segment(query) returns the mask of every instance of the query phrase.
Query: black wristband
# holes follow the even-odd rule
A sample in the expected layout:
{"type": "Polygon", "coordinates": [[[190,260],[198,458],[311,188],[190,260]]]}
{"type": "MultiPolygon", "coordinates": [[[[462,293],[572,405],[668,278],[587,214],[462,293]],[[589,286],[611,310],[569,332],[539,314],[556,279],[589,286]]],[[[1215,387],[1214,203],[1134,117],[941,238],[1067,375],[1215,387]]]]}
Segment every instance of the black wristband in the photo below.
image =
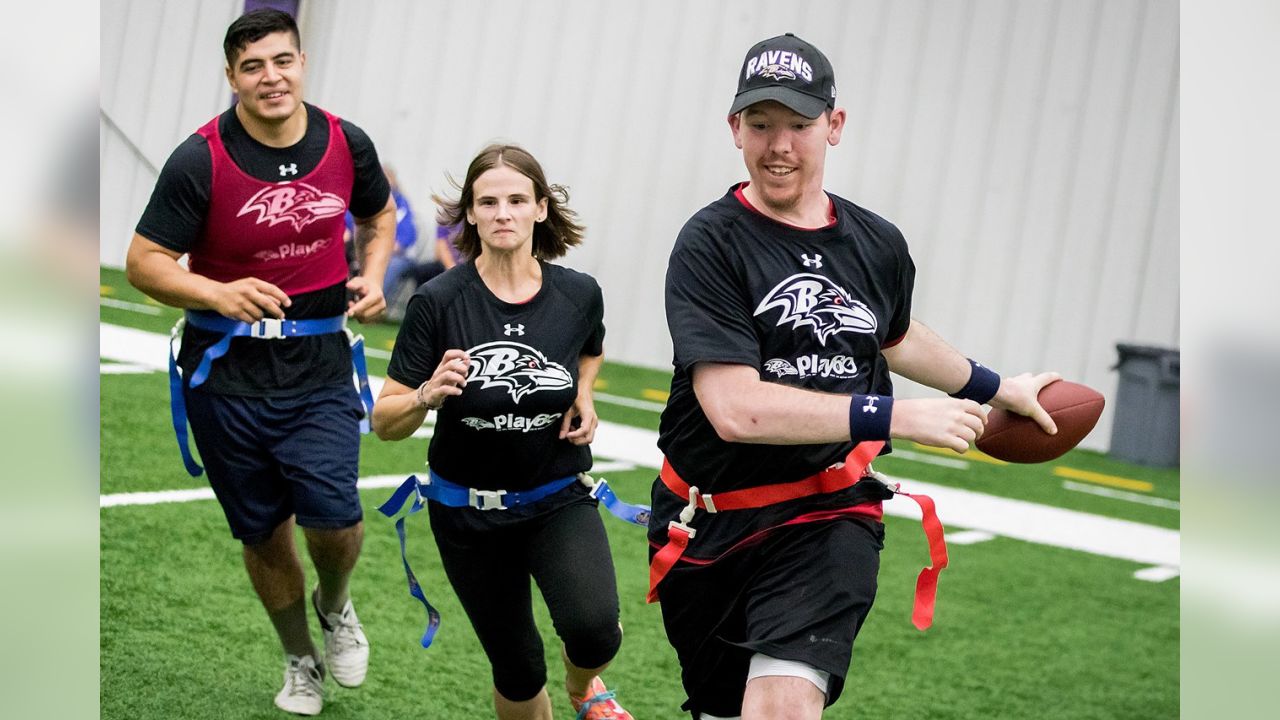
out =
{"type": "Polygon", "coordinates": [[[1000,387],[1001,379],[998,374],[973,360],[969,359],[971,367],[971,375],[965,386],[949,396],[955,398],[972,400],[980,404],[984,404],[990,401],[997,393],[1000,387]]]}
{"type": "Polygon", "coordinates": [[[892,396],[853,394],[849,411],[849,427],[851,440],[856,443],[868,440],[889,440],[892,410],[894,401],[892,396]]]}

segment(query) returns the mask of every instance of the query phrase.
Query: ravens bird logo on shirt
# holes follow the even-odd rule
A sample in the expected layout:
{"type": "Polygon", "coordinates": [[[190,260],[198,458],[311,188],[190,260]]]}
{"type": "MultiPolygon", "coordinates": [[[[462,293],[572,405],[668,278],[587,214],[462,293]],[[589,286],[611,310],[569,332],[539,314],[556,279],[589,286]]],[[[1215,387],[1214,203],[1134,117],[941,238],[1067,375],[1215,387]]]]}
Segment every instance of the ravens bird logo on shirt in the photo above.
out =
{"type": "Polygon", "coordinates": [[[321,219],[340,215],[346,211],[346,204],[341,197],[321,190],[306,183],[294,182],[265,187],[251,197],[236,215],[240,217],[253,212],[257,213],[256,224],[267,223],[269,228],[286,221],[292,223],[294,230],[298,232],[311,223],[321,219]]]}
{"type": "Polygon", "coordinates": [[[767,361],[764,365],[764,370],[773,373],[779,377],[790,375],[798,375],[797,369],[790,363],[784,359],[778,358],[774,358],[767,361]]]}
{"type": "Polygon", "coordinates": [[[481,382],[480,388],[500,387],[506,389],[517,405],[523,397],[538,391],[564,389],[572,386],[572,377],[565,367],[549,360],[537,349],[524,344],[508,341],[496,341],[479,345],[467,351],[471,359],[471,365],[466,384],[481,382]]]}
{"type": "Polygon", "coordinates": [[[791,275],[772,289],[755,309],[753,315],[760,316],[773,309],[780,311],[776,326],[790,322],[795,330],[805,327],[811,328],[821,345],[825,346],[829,337],[839,332],[875,333],[878,321],[866,305],[854,299],[843,289],[825,276],[809,273],[791,275]]]}

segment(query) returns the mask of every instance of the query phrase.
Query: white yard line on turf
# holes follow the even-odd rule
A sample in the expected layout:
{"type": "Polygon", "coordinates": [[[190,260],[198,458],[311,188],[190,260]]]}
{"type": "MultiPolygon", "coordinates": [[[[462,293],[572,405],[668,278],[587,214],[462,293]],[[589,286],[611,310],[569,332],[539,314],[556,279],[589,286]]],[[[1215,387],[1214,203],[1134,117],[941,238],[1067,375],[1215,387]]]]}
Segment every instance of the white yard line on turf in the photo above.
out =
{"type": "MultiPolygon", "coordinates": [[[[146,505],[187,502],[214,499],[214,494],[211,488],[207,488],[145,492],[120,493],[100,496],[100,508],[136,505],[146,505]]],[[[378,475],[360,478],[357,485],[361,489],[372,489],[398,487],[408,475],[378,475]]]]}
{"type": "Polygon", "coordinates": [[[1081,492],[1131,502],[1180,511],[1180,502],[1161,498],[1147,496],[1121,490],[1078,483],[1071,481],[1063,481],[1063,488],[1072,491],[1081,492]]]}
{"type": "Polygon", "coordinates": [[[100,363],[100,374],[143,374],[157,372],[157,368],[130,363],[100,363]]]}
{"type": "Polygon", "coordinates": [[[596,392],[592,394],[597,401],[602,401],[617,405],[656,412],[662,412],[665,408],[665,404],[620,396],[610,394],[601,392],[596,392]]]}
{"type": "Polygon", "coordinates": [[[960,470],[967,470],[969,467],[969,462],[959,459],[944,457],[939,457],[920,452],[895,448],[892,453],[891,457],[960,470]]]}
{"type": "Polygon", "coordinates": [[[136,312],[156,316],[160,315],[162,311],[160,308],[143,304],[109,298],[100,297],[100,305],[108,307],[136,312]]]}
{"type": "MultiPolygon", "coordinates": [[[[901,478],[896,478],[907,492],[929,495],[934,499],[943,522],[951,527],[982,531],[996,535],[1134,561],[1151,566],[1180,568],[1180,534],[1175,530],[901,478]]],[[[165,369],[168,349],[168,336],[103,323],[100,336],[100,355],[105,359],[165,369]]],[[[658,468],[663,458],[656,446],[657,432],[601,421],[592,450],[600,456],[644,468],[658,468]]],[[[907,499],[895,499],[884,504],[885,514],[919,520],[919,508],[907,499]]],[[[380,389],[382,378],[370,377],[370,384],[380,389]]],[[[361,479],[361,488],[381,480],[361,479]]],[[[400,476],[386,476],[396,478],[392,485],[402,480],[400,476]]]]}
{"type": "Polygon", "coordinates": [[[1152,582],[1162,582],[1180,576],[1180,568],[1157,566],[1154,567],[1144,568],[1134,572],[1133,576],[1137,579],[1152,582]]]}
{"type": "Polygon", "coordinates": [[[995,535],[991,533],[979,530],[963,530],[956,532],[945,532],[945,539],[948,545],[954,544],[961,545],[970,545],[995,539],[995,535]]]}

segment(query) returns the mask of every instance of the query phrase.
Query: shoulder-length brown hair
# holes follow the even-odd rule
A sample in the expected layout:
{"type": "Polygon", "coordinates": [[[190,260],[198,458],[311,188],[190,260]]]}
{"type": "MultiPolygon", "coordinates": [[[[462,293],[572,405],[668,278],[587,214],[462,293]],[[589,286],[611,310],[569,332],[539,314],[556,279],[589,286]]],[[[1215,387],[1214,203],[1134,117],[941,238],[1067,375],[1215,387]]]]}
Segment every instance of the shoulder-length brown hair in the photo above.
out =
{"type": "Polygon", "coordinates": [[[581,243],[585,229],[579,222],[578,215],[567,206],[568,192],[564,186],[549,184],[539,163],[529,152],[514,144],[492,144],[481,151],[470,163],[464,181],[460,186],[451,176],[448,181],[461,192],[456,200],[433,194],[433,199],[440,207],[444,222],[449,225],[460,225],[462,230],[453,241],[456,248],[470,261],[481,254],[482,246],[476,226],[467,222],[466,211],[474,203],[474,183],[485,172],[499,166],[510,167],[530,179],[535,191],[535,203],[546,198],[548,207],[546,219],[535,224],[532,243],[532,256],[541,259],[553,259],[563,256],[569,248],[581,243]]]}

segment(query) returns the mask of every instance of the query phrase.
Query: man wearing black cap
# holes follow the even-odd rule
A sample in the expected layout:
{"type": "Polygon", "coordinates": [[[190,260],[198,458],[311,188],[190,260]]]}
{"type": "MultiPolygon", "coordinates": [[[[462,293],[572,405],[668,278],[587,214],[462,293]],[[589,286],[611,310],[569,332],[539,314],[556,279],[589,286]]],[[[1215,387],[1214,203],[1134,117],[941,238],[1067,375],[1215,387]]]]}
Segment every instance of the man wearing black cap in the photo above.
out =
{"type": "MultiPolygon", "coordinates": [[[[698,212],[682,229],[670,258],[666,284],[666,312],[673,341],[675,369],[669,403],[661,419],[659,445],[667,458],[653,489],[651,599],[661,599],[667,633],[680,658],[687,710],[696,718],[817,718],[842,692],[854,640],[874,601],[883,529],[880,504],[894,492],[869,474],[869,464],[893,436],[962,452],[983,432],[986,402],[1034,417],[1050,433],[1053,423],[1035,400],[1041,387],[1058,377],[1052,373],[1004,378],[967,359],[910,316],[914,268],[902,235],[892,223],[822,189],[826,147],[838,145],[847,114],[837,106],[833,67],[818,49],[789,33],[754,45],[743,62],[728,121],[751,178],[698,212]],[[950,393],[953,397],[893,401],[889,370],[950,393]]],[[[933,607],[931,593],[916,608],[926,627],[933,607]]]]}

